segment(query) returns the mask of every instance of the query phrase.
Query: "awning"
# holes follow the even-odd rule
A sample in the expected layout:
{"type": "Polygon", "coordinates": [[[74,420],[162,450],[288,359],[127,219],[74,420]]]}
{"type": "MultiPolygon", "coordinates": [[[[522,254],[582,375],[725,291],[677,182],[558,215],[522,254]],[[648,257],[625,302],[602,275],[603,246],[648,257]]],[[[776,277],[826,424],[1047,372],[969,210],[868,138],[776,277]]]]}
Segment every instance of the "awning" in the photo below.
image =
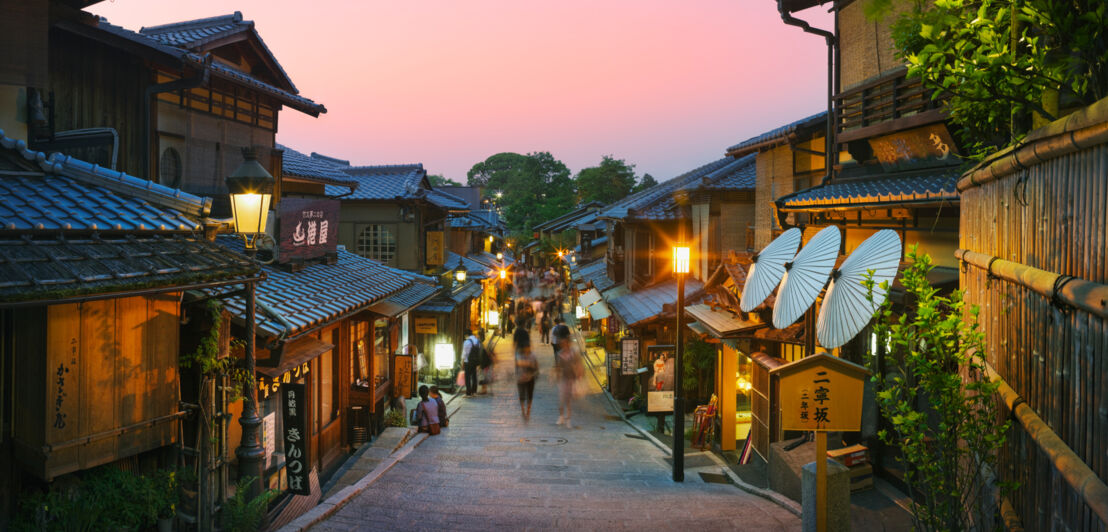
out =
{"type": "Polygon", "coordinates": [[[417,282],[386,299],[369,306],[367,310],[380,315],[393,318],[435,297],[439,290],[437,286],[429,285],[417,282]]]}
{"type": "Polygon", "coordinates": [[[595,320],[605,319],[611,316],[611,311],[607,304],[601,300],[600,300],[586,308],[591,318],[595,320]]]}
{"type": "Polygon", "coordinates": [[[686,324],[690,329],[696,333],[701,336],[706,336],[711,334],[700,322],[693,321],[686,324]]]}
{"type": "Polygon", "coordinates": [[[703,324],[712,336],[719,338],[729,337],[756,329],[767,327],[766,323],[750,320],[743,320],[726,311],[717,311],[704,304],[698,304],[685,307],[686,314],[696,319],[703,324]]]}
{"type": "Polygon", "coordinates": [[[303,363],[311,360],[333,349],[334,345],[319,340],[309,336],[294,341],[292,344],[286,344],[279,365],[275,367],[256,366],[256,372],[272,378],[279,377],[287,371],[303,363]]]}

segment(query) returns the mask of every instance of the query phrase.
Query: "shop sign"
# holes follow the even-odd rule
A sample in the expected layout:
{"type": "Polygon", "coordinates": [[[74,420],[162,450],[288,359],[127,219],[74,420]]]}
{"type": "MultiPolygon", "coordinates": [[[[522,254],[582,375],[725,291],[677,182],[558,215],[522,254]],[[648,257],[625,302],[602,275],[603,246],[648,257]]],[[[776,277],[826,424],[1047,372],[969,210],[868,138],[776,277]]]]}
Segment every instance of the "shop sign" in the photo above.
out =
{"type": "Polygon", "coordinates": [[[782,430],[817,431],[859,431],[860,427],[864,379],[869,372],[864,368],[836,357],[821,353],[777,368],[772,372],[779,377],[781,424],[782,430]]]}
{"type": "Polygon", "coordinates": [[[445,256],[444,231],[426,231],[426,253],[427,259],[426,261],[428,265],[442,266],[445,262],[445,256]]]}
{"type": "Polygon", "coordinates": [[[638,338],[623,338],[620,343],[621,349],[621,375],[634,375],[639,365],[640,341],[638,338]]]}
{"type": "Polygon", "coordinates": [[[647,409],[648,413],[672,413],[674,410],[674,398],[675,392],[671,390],[669,391],[651,391],[647,393],[647,409]]]}
{"type": "Polygon", "coordinates": [[[273,456],[276,450],[275,442],[276,438],[276,412],[272,412],[263,417],[262,434],[262,438],[266,454],[265,469],[269,469],[272,465],[273,456]]]}
{"type": "Polygon", "coordinates": [[[294,260],[303,260],[319,257],[336,252],[340,201],[336,200],[293,198],[285,198],[280,201],[279,214],[279,263],[285,263],[294,260]]]}
{"type": "Polygon", "coordinates": [[[414,326],[416,334],[437,334],[437,317],[416,317],[414,320],[414,326]]]}
{"type": "Polygon", "coordinates": [[[299,495],[309,495],[310,491],[309,472],[310,474],[307,422],[306,424],[308,402],[304,384],[290,384],[284,385],[281,389],[281,402],[283,414],[284,433],[283,433],[286,463],[288,492],[299,495]]]}
{"type": "Polygon", "coordinates": [[[877,137],[867,140],[875,156],[886,171],[905,170],[917,167],[934,166],[934,161],[949,161],[958,159],[959,153],[949,132],[944,124],[934,124],[927,126],[877,137]]]}
{"type": "Polygon", "coordinates": [[[393,392],[392,396],[409,396],[412,385],[412,356],[408,355],[397,355],[394,357],[392,382],[394,383],[393,392]]]}
{"type": "Polygon", "coordinates": [[[303,363],[288,370],[278,377],[271,377],[261,374],[256,375],[257,386],[262,399],[268,398],[271,393],[276,393],[283,384],[288,384],[299,379],[309,373],[309,362],[303,362],[303,363]]]}

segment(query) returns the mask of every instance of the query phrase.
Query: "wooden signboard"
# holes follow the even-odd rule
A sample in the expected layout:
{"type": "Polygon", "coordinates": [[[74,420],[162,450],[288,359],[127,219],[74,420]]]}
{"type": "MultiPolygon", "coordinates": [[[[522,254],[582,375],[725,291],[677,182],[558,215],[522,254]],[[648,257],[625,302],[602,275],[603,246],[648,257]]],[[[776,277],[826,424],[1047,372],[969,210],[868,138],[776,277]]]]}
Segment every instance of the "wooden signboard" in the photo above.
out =
{"type": "Polygon", "coordinates": [[[391,380],[394,384],[392,391],[392,396],[402,396],[406,397],[410,395],[410,390],[412,386],[412,356],[408,355],[395,355],[393,363],[393,375],[391,380]]]}
{"type": "Polygon", "coordinates": [[[825,353],[820,353],[774,369],[771,373],[779,378],[779,401],[781,428],[785,430],[816,431],[859,431],[864,380],[869,373],[865,368],[825,353]]]}
{"type": "Polygon", "coordinates": [[[933,161],[945,161],[957,158],[959,154],[955,143],[945,125],[940,123],[872,138],[868,140],[875,156],[886,171],[905,170],[929,164],[934,165],[933,161]]]}
{"type": "Polygon", "coordinates": [[[337,246],[339,211],[340,202],[336,200],[293,198],[285,198],[281,200],[278,214],[279,224],[279,263],[285,263],[294,260],[303,260],[319,257],[336,252],[337,246]]]}
{"type": "Polygon", "coordinates": [[[647,409],[648,413],[673,413],[674,409],[674,391],[671,390],[667,391],[649,391],[647,394],[647,409]]]}
{"type": "Polygon", "coordinates": [[[301,495],[310,495],[310,482],[309,477],[311,469],[309,458],[307,423],[307,414],[308,400],[304,384],[290,384],[281,387],[281,401],[283,416],[283,431],[288,489],[290,493],[301,495]]]}
{"type": "Polygon", "coordinates": [[[414,326],[416,334],[437,334],[437,317],[414,317],[414,326]]]}
{"type": "Polygon", "coordinates": [[[783,430],[816,431],[816,503],[817,531],[824,532],[827,526],[827,431],[860,431],[864,379],[870,374],[865,368],[823,352],[807,357],[771,370],[771,374],[779,378],[780,425],[783,430]]]}
{"type": "Polygon", "coordinates": [[[623,338],[621,341],[621,375],[634,375],[638,369],[640,353],[640,347],[641,343],[639,339],[635,338],[623,338]]]}
{"type": "Polygon", "coordinates": [[[445,256],[444,235],[443,231],[426,231],[426,254],[427,258],[426,263],[429,265],[442,266],[445,262],[445,256]]]}

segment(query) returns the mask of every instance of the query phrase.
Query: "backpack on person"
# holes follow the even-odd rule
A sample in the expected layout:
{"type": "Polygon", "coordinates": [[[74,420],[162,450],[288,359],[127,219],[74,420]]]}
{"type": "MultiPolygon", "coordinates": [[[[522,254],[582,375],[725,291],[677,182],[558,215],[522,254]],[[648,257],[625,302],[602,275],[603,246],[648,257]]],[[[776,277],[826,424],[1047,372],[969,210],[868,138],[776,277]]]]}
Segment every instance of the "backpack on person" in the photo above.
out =
{"type": "MultiPolygon", "coordinates": [[[[478,359],[477,357],[478,366],[483,369],[487,368],[492,365],[492,360],[490,355],[486,347],[479,342],[476,347],[478,359]]],[[[474,352],[471,352],[471,356],[473,356],[474,352]]]]}

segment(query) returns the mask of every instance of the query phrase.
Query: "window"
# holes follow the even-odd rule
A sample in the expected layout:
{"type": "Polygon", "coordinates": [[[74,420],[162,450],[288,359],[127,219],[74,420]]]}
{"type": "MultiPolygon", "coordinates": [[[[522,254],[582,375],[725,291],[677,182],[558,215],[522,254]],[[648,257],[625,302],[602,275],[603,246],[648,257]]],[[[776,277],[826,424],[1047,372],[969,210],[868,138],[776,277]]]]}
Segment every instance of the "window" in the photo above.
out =
{"type": "Polygon", "coordinates": [[[394,233],[389,226],[376,224],[364,226],[358,236],[356,244],[356,251],[359,255],[388,264],[392,262],[396,254],[397,247],[394,233]]]}
{"type": "Polygon", "coordinates": [[[182,175],[181,159],[178,151],[171,147],[164,150],[160,158],[158,170],[159,176],[159,183],[172,188],[179,188],[182,175]]]}
{"type": "Polygon", "coordinates": [[[378,319],[374,321],[373,332],[373,385],[375,389],[383,385],[388,382],[388,357],[391,351],[390,344],[390,328],[388,319],[378,319]]]}

